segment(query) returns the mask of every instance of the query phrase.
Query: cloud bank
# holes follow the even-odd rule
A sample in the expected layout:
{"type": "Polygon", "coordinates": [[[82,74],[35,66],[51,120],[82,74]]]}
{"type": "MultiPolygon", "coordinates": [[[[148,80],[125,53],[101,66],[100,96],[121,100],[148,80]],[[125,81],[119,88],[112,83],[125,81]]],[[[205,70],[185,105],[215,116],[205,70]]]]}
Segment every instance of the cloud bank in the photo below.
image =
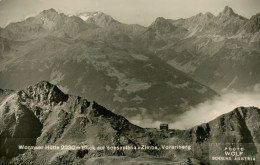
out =
{"type": "MultiPolygon", "coordinates": [[[[245,107],[252,107],[250,106],[260,107],[260,92],[250,93],[245,93],[231,92],[233,93],[229,93],[223,94],[212,99],[199,104],[196,106],[191,108],[171,123],[169,123],[169,127],[172,129],[188,129],[197,125],[199,125],[203,123],[206,123],[216,118],[221,115],[229,112],[233,110],[238,107],[244,106],[245,107]]],[[[137,116],[131,119],[129,119],[132,123],[138,125],[142,127],[151,128],[158,128],[159,126],[162,122],[160,121],[155,121],[151,119],[147,118],[143,118],[143,115],[137,115],[137,116]]]]}
{"type": "Polygon", "coordinates": [[[208,122],[212,120],[225,113],[227,113],[233,110],[238,107],[242,106],[247,107],[251,106],[260,107],[260,94],[258,93],[248,94],[250,93],[239,93],[233,92],[235,93],[230,93],[224,94],[213,99],[214,100],[209,100],[196,106],[196,107],[191,108],[190,110],[186,112],[177,119],[176,122],[170,124],[171,129],[172,128],[185,129],[190,128],[197,125],[208,122]]]}

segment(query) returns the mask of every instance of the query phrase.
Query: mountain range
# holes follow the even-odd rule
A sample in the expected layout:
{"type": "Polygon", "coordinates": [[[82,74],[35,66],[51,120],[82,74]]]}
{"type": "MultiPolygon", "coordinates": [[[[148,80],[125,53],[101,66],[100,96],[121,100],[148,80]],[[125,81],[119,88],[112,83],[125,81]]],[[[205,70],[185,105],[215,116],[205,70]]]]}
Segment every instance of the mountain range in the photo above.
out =
{"type": "Polygon", "coordinates": [[[198,81],[218,91],[232,90],[241,91],[253,91],[259,83],[259,63],[260,59],[259,50],[260,46],[259,29],[259,14],[253,16],[249,19],[243,17],[237,14],[229,7],[225,7],[223,11],[216,16],[210,13],[201,14],[185,19],[174,20],[162,18],[157,18],[153,24],[149,27],[147,32],[141,37],[141,43],[146,43],[146,48],[151,50],[154,54],[162,59],[172,66],[188,74],[198,81]]]}
{"type": "Polygon", "coordinates": [[[42,80],[47,80],[55,84],[68,93],[83,96],[97,101],[116,112],[129,118],[133,118],[137,115],[141,117],[155,120],[168,121],[180,115],[190,107],[217,95],[213,90],[194,80],[184,73],[172,67],[156,56],[138,49],[132,41],[140,31],[144,31],[144,27],[137,25],[130,25],[122,24],[110,17],[102,13],[86,13],[80,15],[85,17],[89,14],[91,17],[84,21],[80,17],[72,16],[67,16],[52,9],[43,12],[35,17],[26,19],[25,21],[11,24],[6,27],[2,32],[2,37],[3,45],[9,46],[2,46],[3,52],[1,61],[0,82],[1,87],[7,89],[18,89],[42,80]]]}
{"type": "Polygon", "coordinates": [[[112,112],[99,104],[77,96],[69,95],[64,93],[56,86],[46,81],[42,81],[34,85],[29,86],[22,90],[5,92],[1,91],[0,95],[2,99],[0,106],[0,163],[5,164],[114,164],[158,164],[162,165],[171,164],[217,164],[220,162],[213,160],[213,157],[223,157],[227,148],[243,148],[243,153],[239,157],[248,157],[253,160],[243,161],[221,161],[221,164],[235,164],[238,162],[241,164],[257,164],[259,156],[259,141],[260,109],[253,107],[238,107],[231,112],[220,116],[212,121],[192,128],[187,130],[173,130],[164,131],[154,128],[142,128],[132,124],[125,118],[112,112]],[[112,149],[105,149],[95,150],[92,148],[98,146],[133,146],[137,147],[148,146],[157,146],[159,149],[132,149],[128,150],[112,149]],[[48,149],[52,146],[63,146],[61,145],[82,146],[90,146],[83,149],[78,148],[48,149]],[[163,146],[188,146],[192,147],[188,149],[164,149],[163,146]],[[23,146],[44,146],[48,148],[20,149],[18,149],[18,145],[23,146]],[[87,112],[91,109],[90,113],[87,112]]]}
{"type": "Polygon", "coordinates": [[[34,17],[30,17],[23,21],[10,24],[0,30],[0,88],[18,90],[42,80],[47,80],[56,85],[67,93],[89,98],[91,100],[95,100],[115,112],[129,119],[138,117],[142,119],[146,118],[166,122],[172,121],[191,107],[217,96],[217,92],[233,90],[240,91],[259,91],[260,73],[259,64],[260,60],[259,19],[259,14],[248,19],[235,13],[230,7],[226,7],[217,17],[210,13],[201,14],[185,19],[172,20],[159,17],[148,27],[137,25],[130,25],[122,23],[102,12],[89,12],[81,13],[71,16],[59,13],[53,9],[43,11],[34,17]]]}

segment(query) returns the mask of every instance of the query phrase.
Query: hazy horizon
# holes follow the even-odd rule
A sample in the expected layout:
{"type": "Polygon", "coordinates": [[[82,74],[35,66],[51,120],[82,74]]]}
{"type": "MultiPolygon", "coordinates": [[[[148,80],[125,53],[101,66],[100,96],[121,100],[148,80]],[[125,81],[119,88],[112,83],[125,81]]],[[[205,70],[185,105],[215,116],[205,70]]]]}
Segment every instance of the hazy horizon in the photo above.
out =
{"type": "Polygon", "coordinates": [[[79,12],[87,12],[100,11],[112,16],[115,19],[123,23],[132,24],[139,24],[145,26],[149,25],[158,17],[164,17],[170,19],[188,18],[201,12],[202,13],[210,12],[215,15],[223,11],[224,7],[227,6],[231,7],[234,11],[236,13],[247,18],[260,12],[260,1],[256,0],[246,0],[248,1],[240,0],[198,0],[194,1],[188,0],[163,0],[159,1],[153,0],[133,0],[129,1],[111,0],[110,1],[104,0],[95,0],[97,1],[89,0],[62,0],[64,1],[56,0],[0,0],[0,27],[4,27],[11,22],[15,22],[23,20],[28,17],[36,15],[42,11],[48,9],[53,8],[59,12],[67,14],[75,14],[79,12]]]}

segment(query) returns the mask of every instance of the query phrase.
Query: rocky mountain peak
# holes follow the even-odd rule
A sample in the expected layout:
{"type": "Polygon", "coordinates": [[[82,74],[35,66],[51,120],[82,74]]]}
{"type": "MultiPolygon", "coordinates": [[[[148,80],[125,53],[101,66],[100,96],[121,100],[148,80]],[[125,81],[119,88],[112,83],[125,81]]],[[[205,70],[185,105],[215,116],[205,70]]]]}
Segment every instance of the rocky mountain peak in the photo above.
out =
{"type": "Polygon", "coordinates": [[[247,20],[246,18],[239,15],[234,12],[233,9],[227,6],[226,6],[222,12],[220,13],[219,14],[214,21],[216,25],[217,28],[213,28],[215,32],[216,31],[222,35],[233,35],[243,26],[244,26],[247,20]]]}
{"type": "Polygon", "coordinates": [[[228,6],[225,6],[224,10],[223,10],[222,14],[231,15],[236,15],[233,10],[233,9],[228,6]]]}
{"type": "Polygon", "coordinates": [[[162,17],[158,17],[158,19],[157,17],[153,24],[156,25],[162,26],[169,23],[170,22],[166,21],[168,20],[162,17]]]}
{"type": "Polygon", "coordinates": [[[40,13],[57,13],[57,11],[55,9],[51,8],[50,9],[44,10],[40,13]]]}
{"type": "Polygon", "coordinates": [[[244,20],[245,18],[241,16],[240,16],[236,13],[233,11],[233,9],[227,6],[226,6],[222,12],[220,14],[219,12],[218,18],[223,19],[228,19],[232,17],[239,17],[239,18],[244,20]]]}
{"type": "Polygon", "coordinates": [[[149,29],[157,31],[160,33],[167,33],[171,32],[177,28],[176,26],[175,28],[174,24],[173,26],[171,22],[166,19],[162,17],[160,17],[156,18],[156,19],[149,28],[149,29]]]}
{"type": "Polygon", "coordinates": [[[51,19],[55,16],[59,15],[59,14],[55,9],[51,8],[52,9],[44,10],[38,15],[42,18],[43,17],[45,17],[51,19]]]}
{"type": "Polygon", "coordinates": [[[195,17],[202,17],[209,18],[213,18],[214,16],[212,13],[208,12],[204,14],[202,13],[200,13],[194,16],[195,17]]]}
{"type": "Polygon", "coordinates": [[[102,12],[96,11],[94,12],[84,12],[77,14],[77,16],[84,20],[85,21],[86,21],[94,17],[103,17],[112,18],[112,17],[102,12]]]}
{"type": "Polygon", "coordinates": [[[58,87],[52,84],[47,81],[42,81],[32,86],[29,86],[25,91],[26,95],[27,93],[29,97],[31,97],[38,102],[42,102],[44,104],[49,104],[54,103],[52,104],[57,104],[60,102],[66,101],[68,99],[68,95],[64,94],[58,87]]]}
{"type": "Polygon", "coordinates": [[[9,24],[3,31],[3,35],[5,38],[9,38],[17,40],[20,40],[22,37],[24,41],[25,40],[38,38],[43,36],[50,35],[67,38],[68,37],[74,37],[78,35],[78,33],[79,33],[89,28],[96,28],[93,26],[89,25],[81,19],[77,17],[69,17],[62,13],[59,13],[53,9],[48,9],[50,10],[45,10],[40,13],[36,16],[35,17],[31,17],[23,21],[15,23],[9,24]]]}
{"type": "Polygon", "coordinates": [[[196,21],[193,23],[197,23],[196,22],[200,24],[204,24],[209,21],[210,21],[216,17],[211,13],[208,12],[204,14],[202,13],[200,13],[196,15],[193,17],[192,17],[189,19],[187,20],[194,21],[196,21]]]}
{"type": "Polygon", "coordinates": [[[76,16],[80,17],[81,19],[88,23],[92,23],[97,25],[101,27],[105,27],[111,25],[115,23],[120,23],[114,19],[114,18],[109,15],[106,14],[102,12],[97,12],[97,11],[95,12],[85,12],[77,14],[76,16]]]}

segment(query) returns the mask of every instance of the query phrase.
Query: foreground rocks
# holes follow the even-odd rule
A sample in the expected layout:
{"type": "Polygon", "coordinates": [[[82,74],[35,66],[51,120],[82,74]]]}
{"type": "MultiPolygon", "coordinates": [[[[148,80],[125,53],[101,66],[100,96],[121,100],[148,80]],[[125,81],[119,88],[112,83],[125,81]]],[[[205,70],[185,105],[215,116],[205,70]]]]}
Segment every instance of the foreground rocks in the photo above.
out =
{"type": "Polygon", "coordinates": [[[78,97],[65,94],[57,87],[46,81],[42,81],[25,89],[3,95],[1,95],[2,99],[0,106],[0,164],[219,164],[234,164],[238,163],[243,164],[256,164],[260,149],[259,145],[260,110],[255,107],[240,107],[227,114],[223,115],[208,123],[203,124],[187,130],[178,130],[160,131],[156,129],[152,129],[142,128],[132,124],[128,120],[121,116],[115,114],[95,102],[92,103],[85,99],[78,97]],[[242,161],[217,161],[211,159],[222,159],[222,157],[230,157],[233,159],[236,157],[224,155],[226,151],[235,148],[242,153],[239,157],[245,157],[256,158],[256,161],[252,160],[242,161]],[[31,146],[36,146],[38,147],[28,149],[18,149],[18,145],[31,146]],[[173,148],[177,146],[190,146],[190,148],[179,149],[173,148]],[[134,147],[131,149],[123,149],[119,147],[134,147]]]}

